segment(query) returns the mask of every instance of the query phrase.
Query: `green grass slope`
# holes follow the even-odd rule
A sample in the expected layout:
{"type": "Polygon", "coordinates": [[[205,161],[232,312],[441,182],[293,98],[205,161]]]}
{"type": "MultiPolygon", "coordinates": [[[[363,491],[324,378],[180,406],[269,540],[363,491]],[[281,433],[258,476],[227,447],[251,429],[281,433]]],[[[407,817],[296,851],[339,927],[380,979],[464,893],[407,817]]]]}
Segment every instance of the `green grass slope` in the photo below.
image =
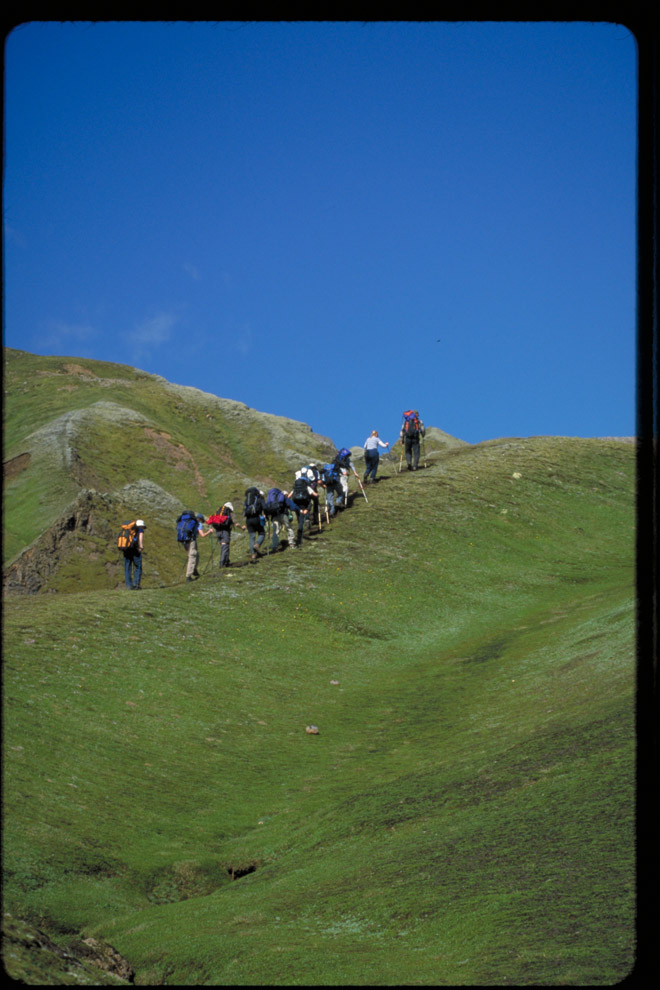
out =
{"type": "MultiPolygon", "coordinates": [[[[140,515],[153,524],[164,518],[171,527],[172,511],[187,506],[210,515],[223,500],[239,497],[249,484],[285,484],[305,459],[332,455],[335,449],[330,439],[314,434],[308,425],[253,410],[243,404],[172,383],[127,366],[76,358],[39,356],[5,348],[4,559],[8,565],[52,527],[60,525],[62,514],[70,513],[78,497],[90,490],[110,497],[107,513],[97,506],[97,536],[106,542],[126,515],[140,515]]],[[[96,587],[116,587],[121,577],[116,567],[96,567],[96,587]]],[[[101,553],[101,544],[88,543],[89,532],[77,532],[79,552],[101,553]]],[[[158,531],[150,543],[157,556],[161,545],[158,531]]],[[[65,582],[43,590],[76,590],[65,582]]],[[[93,569],[86,578],[95,581],[93,569]]]]}
{"type": "MultiPolygon", "coordinates": [[[[622,979],[634,963],[634,448],[616,441],[532,438],[445,447],[435,452],[426,471],[397,474],[397,454],[381,463],[381,482],[304,545],[222,573],[210,567],[197,584],[148,585],[139,596],[113,590],[6,598],[4,614],[4,908],[66,947],[84,935],[106,941],[128,961],[141,985],[607,985],[622,979]]],[[[202,571],[210,561],[204,541],[202,571]]]]}

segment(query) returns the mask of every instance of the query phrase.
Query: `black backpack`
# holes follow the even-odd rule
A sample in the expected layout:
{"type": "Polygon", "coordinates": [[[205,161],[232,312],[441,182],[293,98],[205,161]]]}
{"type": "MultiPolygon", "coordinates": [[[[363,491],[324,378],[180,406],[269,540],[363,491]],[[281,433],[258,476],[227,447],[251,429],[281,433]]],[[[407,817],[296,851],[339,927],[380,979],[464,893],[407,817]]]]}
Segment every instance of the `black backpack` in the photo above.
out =
{"type": "Polygon", "coordinates": [[[255,487],[250,487],[245,491],[244,514],[245,518],[257,518],[262,514],[263,508],[263,502],[259,490],[255,487]]]}
{"type": "Polygon", "coordinates": [[[418,439],[420,432],[420,424],[419,415],[416,410],[408,410],[403,413],[403,425],[402,427],[405,437],[412,439],[418,439]]]}
{"type": "Polygon", "coordinates": [[[297,478],[294,483],[291,497],[293,502],[303,508],[308,507],[311,497],[308,491],[309,483],[307,479],[303,478],[297,478]]]}

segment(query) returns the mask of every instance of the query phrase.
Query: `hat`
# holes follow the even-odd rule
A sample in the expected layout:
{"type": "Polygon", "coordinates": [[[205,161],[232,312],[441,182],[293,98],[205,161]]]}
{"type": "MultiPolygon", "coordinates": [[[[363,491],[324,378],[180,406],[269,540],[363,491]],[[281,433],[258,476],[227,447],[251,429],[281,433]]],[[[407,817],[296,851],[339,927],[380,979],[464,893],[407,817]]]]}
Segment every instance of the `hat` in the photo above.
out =
{"type": "Polygon", "coordinates": [[[137,520],[136,521],[136,527],[139,527],[146,528],[146,526],[143,520],[139,519],[137,520]]]}
{"type": "Polygon", "coordinates": [[[226,508],[230,510],[230,511],[234,511],[234,508],[231,502],[227,502],[224,504],[224,508],[226,508]]]}
{"type": "Polygon", "coordinates": [[[204,522],[205,518],[203,514],[197,514],[195,518],[196,518],[197,521],[204,522]]]}

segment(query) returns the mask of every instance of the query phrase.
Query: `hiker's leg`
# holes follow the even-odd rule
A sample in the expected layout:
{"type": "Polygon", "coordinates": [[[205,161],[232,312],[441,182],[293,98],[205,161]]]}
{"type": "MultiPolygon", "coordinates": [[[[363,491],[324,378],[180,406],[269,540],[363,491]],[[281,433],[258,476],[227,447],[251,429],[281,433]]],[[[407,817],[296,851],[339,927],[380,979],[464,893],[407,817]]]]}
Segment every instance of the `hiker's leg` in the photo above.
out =
{"type": "Polygon", "coordinates": [[[129,553],[124,554],[125,576],[125,584],[128,589],[132,589],[132,559],[129,553]]]}
{"type": "Polygon", "coordinates": [[[293,547],[295,543],[295,534],[293,529],[292,522],[291,518],[287,512],[283,517],[286,526],[288,542],[290,547],[293,547]]]}
{"type": "Polygon", "coordinates": [[[417,469],[420,453],[420,444],[419,440],[415,440],[413,444],[413,468],[417,469]]]}
{"type": "Polygon", "coordinates": [[[140,586],[142,569],[142,553],[135,554],[133,561],[133,588],[139,588],[140,586]]]}
{"type": "Polygon", "coordinates": [[[261,547],[264,542],[266,535],[265,527],[260,523],[257,531],[256,542],[256,548],[257,550],[261,547]]]}
{"type": "Polygon", "coordinates": [[[230,531],[222,531],[220,539],[220,567],[228,567],[229,563],[230,531]]]}
{"type": "Polygon", "coordinates": [[[186,579],[191,577],[197,572],[198,554],[197,544],[196,540],[191,540],[188,545],[188,558],[186,570],[186,579]]]}

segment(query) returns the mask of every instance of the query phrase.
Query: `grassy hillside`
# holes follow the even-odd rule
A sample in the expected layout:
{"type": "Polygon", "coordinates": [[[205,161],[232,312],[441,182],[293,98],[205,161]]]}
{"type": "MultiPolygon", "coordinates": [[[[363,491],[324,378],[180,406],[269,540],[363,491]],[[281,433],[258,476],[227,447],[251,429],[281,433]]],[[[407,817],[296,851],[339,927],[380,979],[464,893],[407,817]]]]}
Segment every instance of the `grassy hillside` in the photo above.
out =
{"type": "MultiPolygon", "coordinates": [[[[634,448],[618,441],[533,438],[438,446],[424,471],[398,474],[396,457],[382,462],[380,483],[355,496],[352,507],[297,549],[223,572],[209,568],[198,583],[162,585],[147,561],[142,595],[110,589],[4,599],[4,910],[47,934],[62,951],[75,953],[83,936],[110,944],[133,967],[136,984],[278,985],[606,985],[623,979],[634,960],[634,448]]],[[[202,572],[209,563],[210,541],[204,541],[202,572]]]]}
{"type": "Polygon", "coordinates": [[[5,348],[4,564],[11,562],[64,514],[80,493],[89,489],[111,496],[116,504],[113,519],[123,521],[122,513],[142,515],[150,521],[164,517],[171,526],[173,503],[179,510],[187,504],[210,515],[219,503],[256,481],[268,485],[272,479],[291,477],[294,470],[312,456],[326,457],[336,449],[329,439],[313,433],[306,424],[252,410],[245,405],[171,383],[126,366],[75,358],[43,357],[5,348]]]}

